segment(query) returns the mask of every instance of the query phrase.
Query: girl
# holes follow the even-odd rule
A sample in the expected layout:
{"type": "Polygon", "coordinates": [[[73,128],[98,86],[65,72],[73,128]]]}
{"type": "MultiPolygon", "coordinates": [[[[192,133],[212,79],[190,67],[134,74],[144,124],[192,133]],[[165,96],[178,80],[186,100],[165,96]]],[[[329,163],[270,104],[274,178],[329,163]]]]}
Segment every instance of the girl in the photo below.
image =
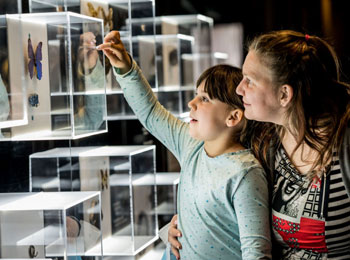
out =
{"type": "Polygon", "coordinates": [[[181,121],[172,115],[160,105],[148,83],[143,76],[140,69],[127,53],[122,43],[118,31],[113,31],[106,36],[103,44],[97,47],[107,56],[114,67],[117,79],[129,104],[143,125],[169,149],[176,157],[180,163],[181,169],[178,197],[178,209],[179,227],[184,231],[180,240],[182,244],[181,259],[209,259],[269,259],[271,255],[268,194],[266,177],[262,168],[249,149],[245,149],[241,143],[241,139],[244,135],[247,123],[243,116],[243,105],[241,100],[235,93],[236,87],[242,78],[240,70],[227,65],[221,65],[210,68],[201,75],[197,83],[197,94],[189,103],[191,120],[189,124],[181,121]]]}

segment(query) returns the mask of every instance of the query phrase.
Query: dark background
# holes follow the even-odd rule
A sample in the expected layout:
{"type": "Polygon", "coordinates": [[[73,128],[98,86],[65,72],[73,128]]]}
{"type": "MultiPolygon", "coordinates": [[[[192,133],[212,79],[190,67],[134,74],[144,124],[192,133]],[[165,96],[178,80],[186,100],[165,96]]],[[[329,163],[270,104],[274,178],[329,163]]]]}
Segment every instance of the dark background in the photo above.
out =
{"type": "Polygon", "coordinates": [[[214,18],[214,24],[234,23],[238,22],[243,24],[244,30],[244,39],[246,40],[258,34],[272,30],[289,29],[300,31],[312,35],[316,35],[323,38],[333,45],[341,61],[345,78],[349,78],[350,72],[350,51],[348,47],[350,43],[348,32],[350,28],[350,1],[346,0],[239,0],[231,0],[227,1],[221,0],[180,0],[176,1],[172,0],[155,0],[156,16],[166,15],[189,14],[201,14],[214,18]]]}

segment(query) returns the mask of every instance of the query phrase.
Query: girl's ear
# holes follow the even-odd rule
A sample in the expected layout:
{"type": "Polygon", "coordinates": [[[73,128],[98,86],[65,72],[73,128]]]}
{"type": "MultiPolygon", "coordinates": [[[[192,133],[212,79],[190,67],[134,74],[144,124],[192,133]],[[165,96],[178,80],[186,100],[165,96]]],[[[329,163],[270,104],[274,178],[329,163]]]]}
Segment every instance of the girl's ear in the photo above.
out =
{"type": "Polygon", "coordinates": [[[232,110],[226,120],[226,125],[229,127],[233,127],[237,125],[241,122],[244,115],[244,112],[240,109],[235,109],[233,110],[232,110]]]}
{"type": "Polygon", "coordinates": [[[286,84],[282,86],[281,85],[280,92],[280,105],[283,107],[287,107],[288,103],[289,104],[293,97],[293,89],[290,85],[286,84]]]}

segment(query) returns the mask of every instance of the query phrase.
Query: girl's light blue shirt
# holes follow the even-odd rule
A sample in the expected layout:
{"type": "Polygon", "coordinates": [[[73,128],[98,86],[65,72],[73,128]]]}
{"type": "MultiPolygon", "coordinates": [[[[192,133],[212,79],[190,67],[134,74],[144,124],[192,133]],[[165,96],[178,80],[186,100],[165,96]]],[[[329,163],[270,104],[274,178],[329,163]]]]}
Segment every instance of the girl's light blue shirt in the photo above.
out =
{"type": "Polygon", "coordinates": [[[212,158],[205,153],[203,141],[196,140],[189,135],[189,125],[175,117],[158,102],[152,90],[135,61],[134,60],[131,70],[123,75],[119,75],[115,68],[115,74],[129,104],[140,121],[152,135],[159,139],[175,156],[181,165],[181,170],[178,194],[178,228],[182,231],[182,236],[179,240],[183,248],[180,252],[181,258],[190,260],[203,259],[213,260],[250,259],[271,259],[270,223],[269,218],[268,187],[264,171],[249,149],[225,154],[212,158]]]}

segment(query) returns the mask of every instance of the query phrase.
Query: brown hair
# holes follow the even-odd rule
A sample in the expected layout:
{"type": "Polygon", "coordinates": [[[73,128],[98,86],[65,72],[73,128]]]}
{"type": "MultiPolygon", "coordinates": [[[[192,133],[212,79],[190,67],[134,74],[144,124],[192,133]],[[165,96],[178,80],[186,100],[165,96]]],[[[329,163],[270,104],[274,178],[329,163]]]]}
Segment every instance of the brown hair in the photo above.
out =
{"type": "MultiPolygon", "coordinates": [[[[227,104],[235,109],[240,109],[244,111],[244,106],[242,101],[242,97],[236,94],[236,89],[243,77],[241,69],[233,66],[224,64],[219,64],[221,65],[216,65],[209,68],[202,73],[198,79],[196,85],[197,89],[201,83],[205,81],[204,90],[208,95],[210,99],[216,99],[222,102],[227,104]]],[[[248,120],[243,117],[242,119],[241,126],[237,132],[236,130],[234,138],[241,143],[246,146],[246,129],[248,124],[248,120]]]]}
{"type": "MultiPolygon", "coordinates": [[[[318,156],[312,167],[312,172],[325,168],[332,157],[332,148],[340,146],[346,125],[349,120],[350,104],[349,85],[340,81],[340,65],[334,50],[327,42],[316,36],[310,36],[295,31],[283,30],[264,34],[255,38],[249,45],[249,51],[254,51],[261,61],[271,71],[273,86],[278,87],[288,83],[293,89],[293,96],[290,107],[287,113],[287,117],[292,127],[291,131],[297,137],[297,145],[293,153],[303,142],[318,152],[318,156]]],[[[266,124],[255,137],[254,151],[256,155],[262,152],[262,159],[267,163],[267,153],[273,138],[281,139],[286,131],[283,127],[272,124],[266,124]]],[[[314,176],[313,172],[310,177],[314,176]]]]}

